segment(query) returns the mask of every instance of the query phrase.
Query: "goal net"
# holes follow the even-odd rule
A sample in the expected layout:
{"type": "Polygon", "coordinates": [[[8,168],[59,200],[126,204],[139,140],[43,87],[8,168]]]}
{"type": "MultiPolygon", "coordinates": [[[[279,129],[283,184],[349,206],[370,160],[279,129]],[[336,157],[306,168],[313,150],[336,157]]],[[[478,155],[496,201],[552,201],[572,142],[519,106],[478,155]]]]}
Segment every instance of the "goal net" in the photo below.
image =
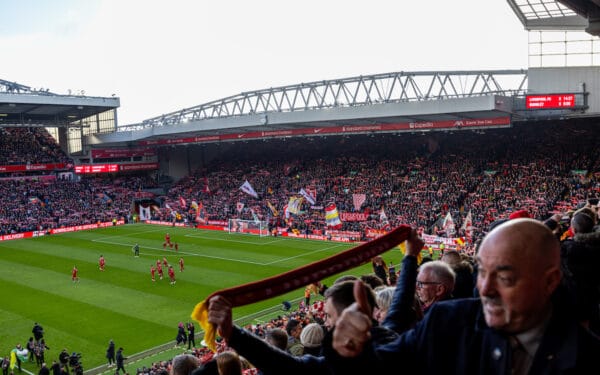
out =
{"type": "Polygon", "coordinates": [[[242,220],[240,219],[229,219],[228,226],[228,233],[241,233],[257,235],[261,236],[261,237],[269,235],[268,228],[268,222],[264,221],[242,220]]]}

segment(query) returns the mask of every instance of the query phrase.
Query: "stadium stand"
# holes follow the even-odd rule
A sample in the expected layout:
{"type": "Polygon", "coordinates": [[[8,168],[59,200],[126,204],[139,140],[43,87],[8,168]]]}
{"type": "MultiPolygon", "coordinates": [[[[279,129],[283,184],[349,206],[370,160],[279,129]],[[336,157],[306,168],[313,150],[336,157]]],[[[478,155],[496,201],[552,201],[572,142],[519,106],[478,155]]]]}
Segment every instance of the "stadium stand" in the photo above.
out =
{"type": "Polygon", "coordinates": [[[334,201],[341,212],[354,212],[352,194],[366,192],[366,200],[361,210],[369,214],[368,220],[361,222],[343,222],[343,229],[363,231],[367,228],[381,228],[388,224],[381,221],[380,212],[383,206],[391,227],[403,223],[424,228],[425,233],[442,234],[441,221],[447,212],[451,212],[459,229],[466,214],[471,211],[478,238],[494,220],[508,217],[512,212],[526,208],[532,217],[544,219],[558,210],[565,212],[596,193],[597,183],[596,177],[598,153],[592,137],[593,125],[566,125],[562,123],[520,124],[509,130],[489,130],[484,134],[465,132],[433,134],[429,135],[360,137],[317,140],[307,142],[303,140],[265,143],[258,149],[255,144],[241,145],[223,157],[180,181],[169,190],[168,199],[174,203],[179,198],[201,201],[210,219],[223,220],[232,217],[252,220],[252,210],[261,218],[269,217],[272,223],[283,222],[282,211],[276,218],[265,203],[268,199],[280,212],[291,195],[308,186],[316,189],[318,210],[312,210],[305,200],[300,215],[295,215],[291,227],[305,233],[325,228],[322,206],[327,202],[334,201]],[[248,179],[260,196],[257,200],[239,190],[239,184],[248,179]],[[245,204],[239,213],[236,207],[239,201],[245,204]],[[209,193],[205,191],[206,180],[210,186],[209,193]]]}
{"type": "MultiPolygon", "coordinates": [[[[175,183],[165,196],[163,209],[153,212],[154,219],[171,220],[170,212],[164,206],[177,207],[179,199],[202,202],[209,220],[226,220],[230,218],[253,220],[255,214],[262,220],[303,233],[319,233],[326,229],[323,207],[326,203],[335,202],[340,212],[356,212],[353,202],[353,194],[365,193],[366,199],[359,211],[368,215],[366,221],[344,221],[342,230],[364,232],[369,228],[382,229],[404,223],[422,228],[425,233],[445,235],[440,221],[450,212],[458,229],[469,210],[473,216],[474,242],[492,222],[523,208],[534,218],[545,219],[557,211],[566,212],[597,193],[598,151],[592,136],[593,124],[557,123],[520,123],[509,130],[489,130],[482,134],[478,132],[434,133],[426,135],[390,135],[281,140],[267,142],[238,144],[197,171],[175,183]],[[283,209],[291,196],[308,187],[315,191],[317,201],[313,208],[305,199],[299,212],[286,224],[283,209]],[[240,183],[248,179],[259,194],[258,200],[239,190],[240,183]],[[389,222],[383,221],[380,214],[383,207],[389,222]],[[279,211],[276,216],[268,206],[267,201],[279,211]],[[238,210],[238,202],[244,203],[244,209],[238,210]]],[[[4,174],[0,187],[3,192],[1,234],[14,233],[110,220],[115,217],[131,219],[131,203],[138,191],[159,186],[152,174],[94,175],[67,181],[60,179],[18,180],[14,174],[4,174]]],[[[36,128],[24,129],[4,128],[0,157],[5,163],[70,162],[45,131],[36,128]],[[16,137],[28,146],[23,148],[14,147],[16,137]]],[[[191,209],[181,220],[194,224],[194,215],[191,209]]]]}

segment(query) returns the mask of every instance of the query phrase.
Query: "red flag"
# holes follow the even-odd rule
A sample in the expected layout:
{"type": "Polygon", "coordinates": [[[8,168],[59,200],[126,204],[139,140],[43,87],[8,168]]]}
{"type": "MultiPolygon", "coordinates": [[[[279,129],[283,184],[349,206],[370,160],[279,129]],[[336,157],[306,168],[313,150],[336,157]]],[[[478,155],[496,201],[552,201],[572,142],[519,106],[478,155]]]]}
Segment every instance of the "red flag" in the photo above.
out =
{"type": "Polygon", "coordinates": [[[353,194],[353,203],[355,211],[360,211],[361,208],[366,199],[366,194],[355,194],[357,193],[353,194]]]}
{"type": "Polygon", "coordinates": [[[208,181],[207,177],[204,177],[204,186],[205,184],[203,191],[203,192],[208,194],[210,193],[209,184],[208,186],[208,181]]]}

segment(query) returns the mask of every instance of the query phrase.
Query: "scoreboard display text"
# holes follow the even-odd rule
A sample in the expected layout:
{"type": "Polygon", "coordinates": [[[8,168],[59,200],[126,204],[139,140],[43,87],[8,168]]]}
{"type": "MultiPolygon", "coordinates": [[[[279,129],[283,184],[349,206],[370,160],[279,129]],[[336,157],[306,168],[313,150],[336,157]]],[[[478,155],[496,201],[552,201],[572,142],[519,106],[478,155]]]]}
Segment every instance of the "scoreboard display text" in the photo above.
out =
{"type": "Polygon", "coordinates": [[[545,95],[526,95],[526,109],[552,109],[571,108],[575,107],[575,94],[549,94],[545,95]]]}

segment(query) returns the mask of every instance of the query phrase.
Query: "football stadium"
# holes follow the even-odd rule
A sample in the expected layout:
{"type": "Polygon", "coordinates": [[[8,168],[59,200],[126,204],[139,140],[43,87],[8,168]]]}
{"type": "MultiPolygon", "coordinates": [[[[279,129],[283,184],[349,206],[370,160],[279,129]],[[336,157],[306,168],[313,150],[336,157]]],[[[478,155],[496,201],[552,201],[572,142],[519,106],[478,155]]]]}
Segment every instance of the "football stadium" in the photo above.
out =
{"type": "Polygon", "coordinates": [[[597,373],[600,325],[600,230],[597,226],[600,191],[600,89],[598,5],[594,0],[507,0],[507,5],[530,34],[528,69],[391,72],[300,83],[243,92],[129,124],[119,124],[120,98],[39,90],[0,76],[0,229],[0,358],[4,374],[191,374],[362,373],[390,368],[389,350],[416,373],[569,373],[597,373]],[[285,337],[276,350],[275,333],[285,337]],[[389,333],[385,346],[380,329],[389,333]],[[522,362],[517,348],[527,352],[522,362]]]}

